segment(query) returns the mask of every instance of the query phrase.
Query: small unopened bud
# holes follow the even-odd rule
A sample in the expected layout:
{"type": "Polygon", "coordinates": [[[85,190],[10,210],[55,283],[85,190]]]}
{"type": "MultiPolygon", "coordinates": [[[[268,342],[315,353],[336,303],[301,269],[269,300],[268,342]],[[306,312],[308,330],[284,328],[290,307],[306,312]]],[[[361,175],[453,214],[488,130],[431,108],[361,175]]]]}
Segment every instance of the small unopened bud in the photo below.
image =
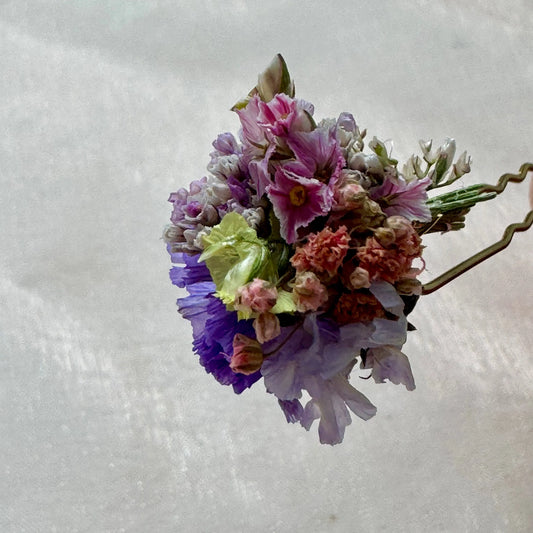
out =
{"type": "Polygon", "coordinates": [[[314,272],[305,271],[307,272],[298,273],[294,281],[293,288],[293,297],[295,301],[298,312],[304,313],[308,311],[317,311],[328,299],[328,292],[325,286],[320,281],[314,272]]]}
{"type": "Polygon", "coordinates": [[[254,320],[253,325],[257,339],[261,343],[265,343],[279,336],[281,332],[280,323],[278,318],[274,313],[266,312],[261,314],[254,320]]]}
{"type": "Polygon", "coordinates": [[[451,167],[456,149],[456,145],[455,140],[451,138],[447,138],[441,147],[438,149],[435,167],[431,176],[433,183],[437,184],[442,181],[447,170],[451,167]]]}
{"type": "Polygon", "coordinates": [[[399,280],[395,285],[397,292],[402,295],[422,295],[422,286],[421,282],[416,279],[412,278],[405,278],[399,280]]]}
{"type": "Polygon", "coordinates": [[[432,140],[424,141],[425,140],[420,140],[419,142],[424,158],[427,162],[426,156],[430,156],[430,154],[432,146],[432,140]]]}
{"type": "Polygon", "coordinates": [[[356,267],[354,271],[350,275],[349,280],[351,285],[353,289],[370,288],[369,272],[361,267],[356,267]]]}
{"type": "Polygon", "coordinates": [[[397,239],[402,239],[407,235],[413,233],[413,228],[411,223],[407,219],[403,217],[398,215],[394,215],[387,218],[384,224],[385,227],[394,230],[397,239]]]}
{"type": "Polygon", "coordinates": [[[252,312],[263,313],[270,310],[276,303],[278,295],[278,291],[274,285],[262,279],[256,278],[253,281],[241,287],[237,291],[234,306],[236,310],[242,312],[247,319],[252,312]]]}
{"type": "Polygon", "coordinates": [[[454,173],[457,178],[459,178],[465,174],[470,172],[471,168],[471,157],[467,155],[466,151],[461,154],[461,155],[454,165],[454,173]]]}
{"type": "Polygon", "coordinates": [[[170,243],[182,242],[185,240],[183,236],[183,229],[177,226],[173,225],[167,225],[163,232],[163,238],[165,242],[170,243]]]}
{"type": "Polygon", "coordinates": [[[294,98],[294,83],[291,81],[287,66],[283,58],[280,54],[277,54],[264,72],[259,75],[258,83],[256,87],[259,95],[263,101],[268,102],[278,93],[284,93],[294,98]]]}
{"type": "Polygon", "coordinates": [[[233,354],[229,365],[232,371],[236,373],[240,373],[248,375],[252,374],[260,369],[263,361],[263,352],[260,343],[256,340],[239,333],[234,336],[233,343],[233,354]]]}
{"type": "Polygon", "coordinates": [[[374,236],[379,243],[385,248],[386,248],[395,242],[396,238],[396,234],[393,228],[380,227],[375,231],[374,236]]]}
{"type": "Polygon", "coordinates": [[[443,144],[439,149],[439,158],[445,158],[448,163],[448,169],[451,164],[455,155],[456,149],[456,144],[454,138],[447,138],[443,144]]]}

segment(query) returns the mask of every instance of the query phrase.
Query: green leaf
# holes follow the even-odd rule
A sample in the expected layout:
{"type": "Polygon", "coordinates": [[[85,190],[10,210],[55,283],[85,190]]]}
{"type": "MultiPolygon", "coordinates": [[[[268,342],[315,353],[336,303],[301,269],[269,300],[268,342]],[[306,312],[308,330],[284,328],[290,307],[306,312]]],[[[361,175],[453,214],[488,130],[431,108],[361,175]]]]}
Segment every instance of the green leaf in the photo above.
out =
{"type": "Polygon", "coordinates": [[[270,312],[275,314],[286,313],[292,313],[296,311],[296,304],[293,298],[292,293],[287,291],[282,290],[278,292],[278,297],[275,305],[270,312]]]}

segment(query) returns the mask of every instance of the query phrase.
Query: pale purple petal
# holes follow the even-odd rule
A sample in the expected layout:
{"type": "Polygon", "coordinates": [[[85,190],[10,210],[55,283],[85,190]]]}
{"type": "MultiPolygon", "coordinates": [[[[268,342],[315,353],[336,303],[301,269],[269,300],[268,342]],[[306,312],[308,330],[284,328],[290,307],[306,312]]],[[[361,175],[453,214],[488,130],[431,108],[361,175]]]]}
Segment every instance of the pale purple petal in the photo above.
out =
{"type": "Polygon", "coordinates": [[[245,108],[236,111],[240,120],[242,128],[242,141],[248,144],[264,144],[265,140],[265,130],[258,122],[260,97],[254,96],[248,103],[245,108]]]}
{"type": "Polygon", "coordinates": [[[238,154],[241,152],[241,148],[237,141],[232,133],[227,132],[218,135],[216,140],[212,144],[216,151],[210,154],[212,158],[217,157],[224,155],[238,154]]]}
{"type": "Polygon", "coordinates": [[[372,281],[369,290],[375,296],[384,308],[397,316],[401,315],[404,307],[404,303],[393,285],[382,280],[372,281]]]}
{"type": "Polygon", "coordinates": [[[352,386],[347,379],[340,375],[333,379],[336,389],[336,390],[346,404],[354,414],[365,421],[373,417],[377,411],[376,407],[368,400],[368,398],[352,386]]]}
{"type": "Polygon", "coordinates": [[[370,189],[370,195],[372,199],[380,203],[384,212],[387,216],[400,215],[410,220],[425,221],[431,221],[431,213],[427,203],[427,187],[431,184],[431,180],[428,176],[420,180],[416,180],[408,182],[399,176],[398,178],[384,179],[383,185],[370,189]]]}
{"type": "Polygon", "coordinates": [[[406,317],[402,316],[397,319],[393,320],[378,318],[374,319],[372,323],[375,328],[374,331],[367,341],[367,347],[377,347],[388,344],[401,346],[407,341],[407,322],[406,317]]]}
{"type": "Polygon", "coordinates": [[[270,157],[271,157],[275,150],[275,144],[270,144],[266,150],[263,157],[252,159],[248,164],[248,169],[251,179],[251,183],[255,188],[258,198],[261,198],[265,192],[268,185],[272,183],[270,174],[268,169],[270,157]]]}
{"type": "Polygon", "coordinates": [[[305,386],[312,398],[305,407],[301,423],[308,431],[314,420],[320,418],[318,431],[321,443],[333,445],[342,442],[346,426],[352,422],[347,406],[358,416],[364,420],[368,420],[376,413],[376,409],[366,397],[349,384],[347,376],[339,374],[330,380],[323,380],[315,376],[308,376],[305,381],[305,386]]]}
{"type": "Polygon", "coordinates": [[[304,410],[299,400],[295,399],[296,400],[277,400],[282,410],[285,415],[287,422],[292,423],[300,422],[302,419],[304,414],[304,410]]]}
{"type": "Polygon", "coordinates": [[[351,133],[355,133],[357,128],[355,120],[352,114],[344,112],[339,115],[336,126],[336,132],[340,128],[347,132],[351,133]]]}
{"type": "Polygon", "coordinates": [[[317,128],[310,132],[301,132],[292,134],[287,140],[287,143],[295,155],[297,162],[301,164],[296,169],[293,162],[287,163],[287,168],[291,171],[307,177],[312,177],[329,184],[332,187],[339,177],[341,169],[345,165],[345,161],[342,155],[342,151],[336,138],[334,128],[329,129],[317,128]]]}
{"type": "Polygon", "coordinates": [[[383,346],[374,348],[368,350],[367,357],[367,369],[371,364],[373,369],[372,376],[377,383],[383,383],[386,379],[395,384],[403,384],[410,391],[415,390],[415,385],[409,361],[406,355],[401,352],[400,349],[394,346],[383,346]]]}

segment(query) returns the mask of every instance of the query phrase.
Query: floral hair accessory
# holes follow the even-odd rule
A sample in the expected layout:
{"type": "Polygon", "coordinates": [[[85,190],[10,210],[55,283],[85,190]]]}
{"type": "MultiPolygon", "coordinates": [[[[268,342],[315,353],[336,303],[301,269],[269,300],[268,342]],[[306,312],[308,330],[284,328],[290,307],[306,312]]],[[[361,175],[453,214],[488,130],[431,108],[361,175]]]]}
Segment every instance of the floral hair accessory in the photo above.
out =
{"type": "Polygon", "coordinates": [[[164,236],[174,266],[169,274],[173,283],[189,293],[178,300],[179,312],[193,324],[193,347],[206,371],[239,394],[262,379],[268,393],[275,396],[288,422],[299,423],[308,430],[317,418],[320,442],[334,445],[341,442],[352,413],[366,421],[377,413],[374,405],[349,382],[356,365],[378,383],[389,381],[413,391],[415,384],[408,358],[401,350],[409,330],[415,329],[406,318],[421,295],[432,292],[509,244],[514,232],[527,230],[533,223],[533,206],[523,222],[510,225],[501,240],[423,286],[417,278],[424,269],[422,237],[426,233],[455,231],[465,227],[465,216],[475,204],[495,198],[509,183],[523,181],[533,164],[524,164],[518,174],[505,174],[495,186],[480,183],[435,195],[437,189],[450,185],[470,171],[471,159],[465,152],[455,159],[455,143],[451,138],[435,149],[431,141],[420,143],[422,154],[410,157],[401,170],[385,144],[374,136],[365,151],[366,130],[361,130],[350,113],[341,113],[337,119],[315,120],[313,104],[296,98],[293,84],[282,56],[278,55],[246,98],[234,106],[241,124],[238,140],[230,133],[221,133],[214,142],[207,176],[170,195],[173,211],[164,236]]]}

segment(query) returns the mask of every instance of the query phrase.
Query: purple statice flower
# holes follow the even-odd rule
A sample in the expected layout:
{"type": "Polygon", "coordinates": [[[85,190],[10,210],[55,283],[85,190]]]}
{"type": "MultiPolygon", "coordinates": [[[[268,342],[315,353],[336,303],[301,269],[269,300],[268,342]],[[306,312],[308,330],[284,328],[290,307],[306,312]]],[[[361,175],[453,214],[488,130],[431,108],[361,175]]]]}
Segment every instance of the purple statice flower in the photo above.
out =
{"type": "Polygon", "coordinates": [[[407,390],[411,391],[415,389],[415,384],[409,361],[406,355],[396,346],[385,345],[369,349],[367,352],[363,369],[372,368],[372,376],[376,383],[384,383],[386,379],[395,384],[404,384],[407,390]]]}
{"type": "Polygon", "coordinates": [[[199,180],[192,181],[189,187],[189,192],[186,188],[181,188],[177,191],[170,194],[168,201],[173,204],[173,210],[170,219],[173,224],[178,224],[183,221],[186,215],[186,209],[191,197],[194,197],[200,194],[206,186],[207,182],[207,177],[204,177],[199,180]]]}
{"type": "Polygon", "coordinates": [[[200,359],[200,364],[205,368],[207,372],[212,374],[219,383],[226,385],[232,385],[235,393],[239,394],[246,389],[250,387],[262,377],[259,371],[249,375],[235,373],[230,367],[230,362],[233,351],[233,338],[238,332],[254,339],[255,335],[251,320],[238,320],[236,311],[227,311],[225,306],[213,293],[205,297],[204,306],[206,317],[202,330],[199,334],[195,334],[193,325],[193,346],[200,359]]]}
{"type": "Polygon", "coordinates": [[[177,299],[178,310],[183,317],[190,321],[192,326],[194,339],[202,335],[207,320],[209,316],[207,309],[210,297],[213,295],[216,288],[212,281],[194,283],[187,286],[188,296],[177,299]]]}
{"type": "Polygon", "coordinates": [[[233,350],[233,338],[238,332],[251,337],[255,337],[251,319],[238,321],[236,312],[227,311],[226,307],[215,295],[216,287],[204,262],[198,262],[199,255],[191,255],[174,252],[171,256],[173,262],[184,263],[173,267],[170,273],[171,281],[180,288],[185,287],[189,294],[177,301],[178,309],[182,316],[190,321],[193,329],[193,349],[199,356],[201,365],[221,383],[227,385],[232,385],[235,392],[240,393],[261,378],[260,372],[248,375],[234,373],[230,368],[229,364],[233,350]]]}
{"type": "Polygon", "coordinates": [[[336,135],[339,136],[344,132],[352,134],[356,133],[358,129],[354,118],[352,114],[347,112],[344,112],[340,114],[338,119],[336,123],[336,135]]]}
{"type": "Polygon", "coordinates": [[[210,155],[211,159],[207,167],[208,171],[218,178],[223,181],[232,178],[238,179],[243,182],[247,177],[243,169],[245,167],[242,156],[242,147],[231,133],[225,133],[218,136],[212,144],[215,149],[210,155]]]}
{"type": "Polygon", "coordinates": [[[306,404],[301,421],[303,427],[309,430],[314,420],[320,419],[318,428],[320,443],[334,445],[342,442],[346,426],[351,423],[351,417],[348,408],[357,416],[365,421],[371,418],[376,414],[376,407],[360,392],[349,383],[348,378],[352,366],[350,364],[343,374],[339,374],[328,380],[321,379],[316,376],[308,376],[305,381],[306,388],[311,396],[311,400],[306,404]]]}
{"type": "Polygon", "coordinates": [[[241,146],[235,138],[233,134],[229,132],[224,132],[226,133],[219,134],[215,140],[211,145],[216,149],[210,155],[212,160],[224,155],[241,154],[241,146]]]}
{"type": "Polygon", "coordinates": [[[293,173],[283,167],[279,167],[276,172],[275,183],[268,185],[266,189],[267,194],[273,206],[274,212],[279,220],[281,236],[291,245],[298,239],[297,228],[305,227],[317,217],[327,214],[332,204],[332,194],[328,186],[313,178],[306,178],[293,173]]]}
{"type": "Polygon", "coordinates": [[[265,346],[265,352],[275,350],[276,345],[281,345],[280,349],[265,359],[261,370],[267,391],[277,396],[281,408],[289,422],[299,422],[308,430],[315,419],[319,419],[319,435],[322,443],[335,444],[342,441],[346,425],[351,423],[350,411],[365,421],[375,415],[376,409],[369,400],[349,383],[349,375],[362,349],[367,349],[367,356],[363,368],[374,368],[376,372],[374,378],[380,382],[387,378],[394,383],[404,383],[408,388],[415,387],[407,358],[398,349],[405,341],[407,323],[403,313],[403,302],[391,283],[379,281],[372,284],[370,290],[388,312],[396,316],[395,320],[377,318],[372,323],[354,323],[339,327],[333,322],[315,314],[307,314],[302,325],[283,328],[282,335],[265,346]],[[305,389],[312,398],[303,408],[299,401],[305,389]]]}
{"type": "Polygon", "coordinates": [[[232,198],[230,201],[235,201],[239,204],[244,208],[251,207],[251,192],[246,181],[241,181],[234,176],[230,176],[227,180],[228,186],[232,194],[232,198]]]}
{"type": "Polygon", "coordinates": [[[174,250],[194,253],[201,251],[201,242],[198,238],[199,233],[203,231],[205,227],[212,227],[220,221],[220,216],[217,208],[226,203],[233,197],[225,177],[212,175],[192,182],[188,191],[182,188],[175,192],[170,194],[169,201],[174,205],[171,217],[172,226],[165,233],[165,240],[172,243],[174,250]]]}
{"type": "Polygon", "coordinates": [[[394,177],[386,178],[381,185],[370,189],[369,193],[371,198],[380,204],[384,213],[388,216],[398,215],[402,216],[411,221],[415,220],[419,221],[426,222],[431,220],[431,213],[427,203],[427,188],[431,183],[429,176],[419,180],[407,181],[400,176],[394,177]]]}
{"type": "Polygon", "coordinates": [[[278,398],[278,403],[286,417],[287,422],[292,423],[300,422],[304,414],[304,410],[302,404],[298,399],[290,400],[279,400],[278,398]]]}
{"type": "Polygon", "coordinates": [[[351,419],[346,406],[356,415],[366,420],[375,414],[375,408],[368,399],[349,384],[348,377],[359,352],[373,328],[361,325],[359,340],[352,334],[348,341],[342,341],[339,328],[332,322],[318,317],[314,314],[309,314],[301,327],[284,328],[281,337],[264,347],[266,351],[277,343],[285,343],[278,352],[265,359],[261,371],[268,392],[275,394],[286,417],[289,422],[299,422],[308,430],[315,419],[320,418],[319,431],[321,443],[335,444],[341,441],[346,426],[350,423],[351,419]],[[312,398],[303,409],[299,400],[303,390],[307,390],[312,398]]]}
{"type": "Polygon", "coordinates": [[[184,288],[200,282],[210,282],[212,281],[210,273],[204,262],[198,262],[199,254],[172,253],[169,245],[168,248],[170,254],[171,252],[171,259],[175,266],[172,267],[170,271],[170,278],[173,284],[181,288],[184,288]],[[177,263],[183,263],[183,265],[175,265],[177,263]]]}

